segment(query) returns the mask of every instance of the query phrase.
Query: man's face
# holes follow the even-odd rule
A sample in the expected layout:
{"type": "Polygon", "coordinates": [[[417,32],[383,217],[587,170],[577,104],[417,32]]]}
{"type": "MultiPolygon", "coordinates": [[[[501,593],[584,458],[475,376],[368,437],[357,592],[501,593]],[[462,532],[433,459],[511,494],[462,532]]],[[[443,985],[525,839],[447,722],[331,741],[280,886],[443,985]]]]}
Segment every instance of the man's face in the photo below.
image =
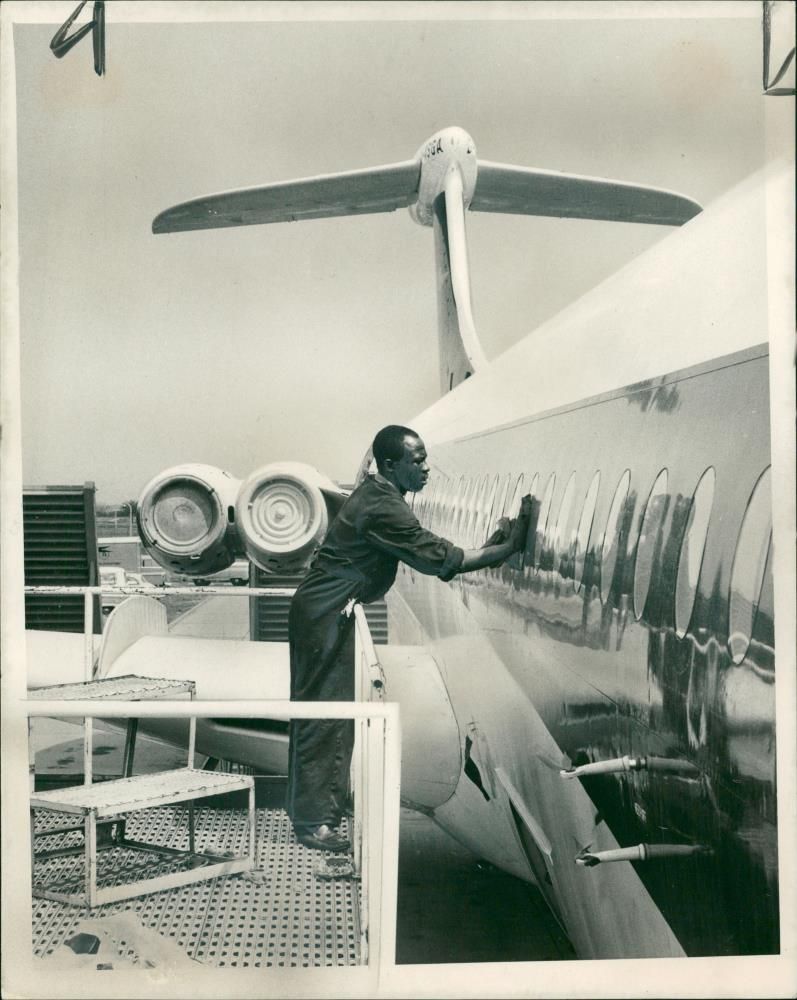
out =
{"type": "Polygon", "coordinates": [[[395,478],[395,482],[402,493],[409,492],[418,492],[423,489],[429,477],[429,467],[427,463],[427,454],[422,439],[407,436],[404,440],[404,452],[402,458],[396,461],[387,460],[395,478]]]}

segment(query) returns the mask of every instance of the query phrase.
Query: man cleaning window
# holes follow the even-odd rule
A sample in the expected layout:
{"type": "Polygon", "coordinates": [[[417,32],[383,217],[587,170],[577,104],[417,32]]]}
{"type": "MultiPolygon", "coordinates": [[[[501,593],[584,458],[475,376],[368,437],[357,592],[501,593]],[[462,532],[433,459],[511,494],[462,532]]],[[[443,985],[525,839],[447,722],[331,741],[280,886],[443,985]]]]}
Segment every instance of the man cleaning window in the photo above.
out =
{"type": "MultiPolygon", "coordinates": [[[[367,476],[344,502],[307,574],[293,597],[289,617],[291,699],[301,701],[352,701],[354,697],[354,602],[370,603],[382,598],[394,582],[399,560],[421,573],[433,575],[448,583],[456,575],[502,564],[508,557],[524,547],[531,513],[531,497],[524,497],[518,518],[501,526],[481,549],[465,550],[423,528],[405,500],[406,493],[422,491],[429,477],[426,449],[418,434],[406,427],[391,424],[378,432],[371,448],[378,472],[367,476]]],[[[348,788],[354,729],[352,720],[291,720],[290,729],[289,770],[286,804],[298,841],[308,847],[335,852],[349,851],[350,842],[335,830],[348,810],[348,788]]]]}

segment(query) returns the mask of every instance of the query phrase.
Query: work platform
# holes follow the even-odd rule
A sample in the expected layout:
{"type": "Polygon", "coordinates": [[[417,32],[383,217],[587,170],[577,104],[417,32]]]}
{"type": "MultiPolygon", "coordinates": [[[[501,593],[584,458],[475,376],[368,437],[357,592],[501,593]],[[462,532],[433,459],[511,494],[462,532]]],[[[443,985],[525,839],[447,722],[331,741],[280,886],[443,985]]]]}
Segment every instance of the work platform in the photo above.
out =
{"type": "MultiPolygon", "coordinates": [[[[143,926],[179,948],[188,959],[209,967],[242,968],[286,968],[352,966],[360,964],[360,881],[349,877],[325,878],[329,858],[296,843],[288,817],[282,809],[260,808],[256,809],[257,851],[254,870],[95,907],[90,914],[92,924],[114,914],[127,913],[143,926]]],[[[73,958],[65,943],[77,933],[88,914],[85,909],[50,900],[33,899],[33,954],[57,966],[59,958],[73,958]]],[[[248,821],[246,808],[195,807],[196,842],[198,851],[243,853],[247,845],[248,821]]],[[[133,813],[127,821],[126,836],[177,848],[188,848],[187,808],[165,806],[133,813]]],[[[121,847],[108,847],[99,854],[97,881],[104,888],[155,874],[174,872],[183,860],[142,859],[140,854],[121,847]]],[[[83,858],[72,854],[35,862],[34,884],[81,885],[83,858]]],[[[52,851],[78,843],[80,833],[58,833],[58,827],[65,825],[65,817],[37,813],[37,849],[52,851]]],[[[147,961],[146,944],[117,935],[115,959],[120,965],[147,961]]],[[[107,943],[96,961],[108,963],[107,943]]]]}
{"type": "MultiPolygon", "coordinates": [[[[383,682],[365,618],[357,607],[357,700],[353,702],[291,702],[284,698],[151,700],[134,687],[100,699],[90,697],[94,689],[131,680],[106,676],[101,652],[97,671],[103,680],[92,680],[88,641],[85,645],[83,684],[53,687],[25,701],[28,718],[83,720],[85,785],[32,792],[30,804],[34,814],[32,893],[33,955],[49,961],[49,968],[116,968],[194,962],[211,967],[295,969],[358,965],[372,977],[394,962],[400,766],[400,726],[397,706],[380,702],[383,682]],[[309,850],[296,842],[286,813],[276,809],[256,809],[250,775],[209,773],[208,785],[217,777],[222,793],[232,781],[248,784],[249,811],[224,796],[226,809],[210,788],[194,782],[192,770],[197,719],[236,719],[352,719],[355,735],[352,774],[354,816],[343,826],[352,843],[352,856],[338,863],[326,853],[309,850]],[[185,720],[188,736],[187,769],[103,780],[92,787],[92,719],[130,723],[142,719],[185,720]],[[255,850],[245,869],[233,869],[245,846],[255,850]],[[202,874],[207,861],[218,862],[219,870],[202,874]],[[75,817],[84,817],[83,847],[75,817]]],[[[147,615],[132,612],[120,642],[124,648],[147,634],[147,615]]],[[[86,635],[90,637],[92,588],[85,588],[86,635]]],[[[109,630],[102,649],[113,646],[109,630]]]]}

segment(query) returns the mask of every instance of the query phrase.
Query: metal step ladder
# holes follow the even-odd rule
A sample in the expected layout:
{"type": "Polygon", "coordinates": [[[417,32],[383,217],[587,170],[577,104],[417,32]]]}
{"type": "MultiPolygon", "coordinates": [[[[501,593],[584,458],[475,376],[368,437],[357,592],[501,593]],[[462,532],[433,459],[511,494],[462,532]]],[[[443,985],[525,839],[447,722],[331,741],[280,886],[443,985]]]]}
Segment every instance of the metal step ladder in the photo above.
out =
{"type": "MultiPolygon", "coordinates": [[[[83,830],[83,845],[68,850],[85,852],[84,892],[62,891],[33,883],[33,897],[90,907],[253,869],[255,856],[255,813],[254,778],[249,775],[220,773],[193,768],[196,719],[190,716],[187,767],[153,774],[131,776],[136,730],[133,718],[128,723],[123,777],[95,784],[92,780],[92,716],[84,719],[84,785],[36,793],[32,785],[30,800],[33,861],[48,857],[47,852],[33,853],[35,810],[43,810],[79,818],[76,828],[83,830]],[[248,792],[248,851],[242,856],[196,852],[193,803],[196,799],[242,791],[248,792]],[[179,863],[176,870],[103,888],[97,885],[98,826],[111,828],[111,834],[100,847],[122,847],[179,863]],[[187,803],[190,845],[187,851],[124,837],[124,822],[128,813],[181,803],[187,803]]],[[[149,700],[187,694],[193,701],[195,682],[131,676],[41,688],[29,691],[28,699],[53,700],[149,700]]],[[[103,714],[98,704],[97,716],[103,714]]]]}

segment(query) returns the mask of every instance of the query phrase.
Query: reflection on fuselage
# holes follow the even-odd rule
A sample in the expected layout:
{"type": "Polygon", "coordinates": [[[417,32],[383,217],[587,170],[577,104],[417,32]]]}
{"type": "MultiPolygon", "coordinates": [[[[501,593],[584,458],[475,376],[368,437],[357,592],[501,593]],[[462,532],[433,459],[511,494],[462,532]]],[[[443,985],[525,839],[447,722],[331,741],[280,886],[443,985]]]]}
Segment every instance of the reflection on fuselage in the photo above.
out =
{"type": "MultiPolygon", "coordinates": [[[[459,577],[449,590],[406,571],[399,576],[399,592],[431,643],[443,646],[459,630],[480,629],[557,744],[573,764],[643,754],[690,760],[698,777],[619,773],[584,779],[583,786],[620,844],[669,842],[707,845],[709,854],[637,866],[638,873],[688,954],[764,953],[778,950],[777,847],[775,817],[774,643],[769,550],[771,523],[767,468],[769,463],[767,356],[761,348],[693,372],[676,374],[654,387],[636,387],[507,428],[434,446],[433,490],[415,501],[421,522],[462,545],[481,544],[499,516],[513,516],[530,483],[537,515],[522,562],[459,577]],[[734,403],[751,397],[760,402],[753,420],[734,403]],[[728,416],[720,425],[713,415],[718,408],[728,416]],[[747,440],[744,456],[735,443],[747,440]],[[630,420],[629,403],[639,404],[630,420]]],[[[494,737],[522,774],[527,747],[494,737]]],[[[456,679],[450,682],[456,712],[480,721],[479,705],[456,705],[456,679]]],[[[547,829],[547,838],[556,844],[557,830],[547,829]]]]}

